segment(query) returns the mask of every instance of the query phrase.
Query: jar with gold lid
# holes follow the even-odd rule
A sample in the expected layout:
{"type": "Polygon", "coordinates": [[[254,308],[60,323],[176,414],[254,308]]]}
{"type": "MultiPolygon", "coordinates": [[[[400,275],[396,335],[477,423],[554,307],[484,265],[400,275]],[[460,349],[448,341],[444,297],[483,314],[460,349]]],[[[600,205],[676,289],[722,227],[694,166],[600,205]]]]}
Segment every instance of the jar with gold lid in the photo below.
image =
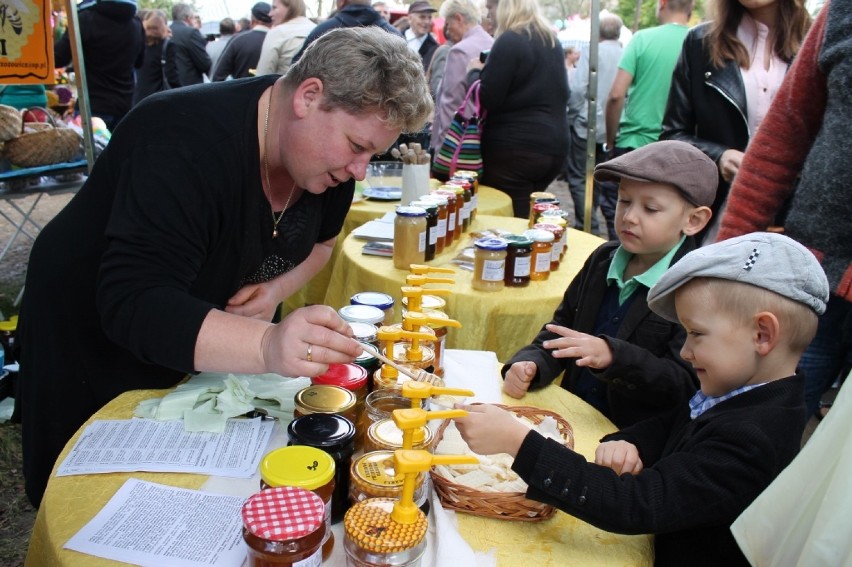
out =
{"type": "Polygon", "coordinates": [[[249,567],[265,567],[271,565],[289,567],[322,564],[322,543],[327,528],[324,518],[325,506],[321,498],[312,492],[303,488],[288,486],[264,489],[248,498],[242,507],[243,536],[248,548],[249,567]]]}
{"type": "Polygon", "coordinates": [[[319,449],[306,446],[290,446],[276,449],[266,454],[260,463],[261,489],[289,486],[303,488],[316,494],[322,499],[325,506],[325,516],[326,530],[322,544],[322,558],[325,562],[330,556],[334,545],[334,535],[331,529],[332,501],[335,485],[335,463],[330,455],[319,449]]]}
{"type": "Polygon", "coordinates": [[[347,557],[347,565],[358,567],[417,567],[425,550],[428,524],[425,514],[418,509],[414,523],[398,523],[391,516],[396,500],[390,498],[372,498],[353,505],[347,513],[344,522],[344,546],[347,557]]]}
{"type": "MultiPolygon", "coordinates": [[[[364,444],[364,453],[379,450],[386,450],[391,451],[403,448],[403,432],[391,418],[378,421],[374,423],[368,428],[364,444]]],[[[434,433],[426,425],[415,430],[414,441],[412,449],[422,449],[431,452],[433,448],[434,433]]]]}
{"type": "MultiPolygon", "coordinates": [[[[402,489],[404,476],[395,472],[393,452],[383,450],[365,453],[353,461],[350,476],[350,504],[354,504],[368,498],[383,497],[399,499],[402,489]]],[[[417,476],[414,495],[414,503],[425,512],[424,507],[428,507],[428,496],[424,480],[426,475],[422,473],[417,476]]]]}
{"type": "Polygon", "coordinates": [[[356,425],[360,422],[364,409],[364,403],[369,390],[368,383],[368,373],[366,369],[354,363],[346,364],[329,364],[327,371],[322,375],[311,378],[312,385],[327,385],[338,386],[348,390],[355,394],[356,400],[353,417],[353,421],[356,425]]]}
{"type": "Polygon", "coordinates": [[[287,427],[288,446],[307,446],[322,450],[331,456],[335,465],[335,483],[332,499],[332,522],[335,523],[341,520],[348,507],[349,479],[349,471],[355,448],[356,429],[354,424],[342,416],[331,414],[311,414],[294,419],[287,427]]]}
{"type": "Polygon", "coordinates": [[[323,384],[310,386],[299,391],[294,397],[294,417],[300,417],[306,415],[317,413],[341,415],[354,423],[357,419],[356,407],[357,398],[355,393],[340,386],[323,384]]]}

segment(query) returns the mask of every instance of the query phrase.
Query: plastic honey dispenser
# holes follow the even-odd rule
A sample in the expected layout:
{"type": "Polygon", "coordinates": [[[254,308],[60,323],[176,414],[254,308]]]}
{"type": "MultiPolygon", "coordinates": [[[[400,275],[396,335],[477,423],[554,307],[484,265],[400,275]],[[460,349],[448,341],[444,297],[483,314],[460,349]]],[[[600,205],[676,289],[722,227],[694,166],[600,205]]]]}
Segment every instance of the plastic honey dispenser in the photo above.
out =
{"type": "Polygon", "coordinates": [[[434,333],[433,347],[434,357],[432,364],[433,368],[433,373],[442,377],[444,373],[443,366],[445,339],[447,332],[447,327],[461,328],[461,324],[459,321],[445,317],[439,317],[410,310],[403,315],[402,329],[409,331],[426,328],[429,333],[434,333]]]}
{"type": "MultiPolygon", "coordinates": [[[[432,340],[434,337],[428,334],[403,331],[402,329],[385,326],[381,326],[377,334],[378,339],[383,346],[382,350],[386,356],[401,364],[411,365],[407,360],[398,360],[391,354],[395,352],[395,343],[405,337],[413,340],[411,345],[416,344],[422,355],[422,347],[418,346],[421,340],[432,340]]],[[[397,387],[399,375],[399,371],[387,364],[383,364],[380,368],[374,375],[374,384],[375,388],[388,388],[397,387]]],[[[434,355],[431,349],[429,349],[430,358],[429,363],[434,359],[434,355]]],[[[423,368],[421,365],[417,368],[423,368]]]]}
{"type": "Polygon", "coordinates": [[[428,309],[433,310],[444,310],[447,302],[438,295],[448,296],[451,294],[451,290],[443,288],[425,288],[421,285],[416,283],[409,283],[408,280],[415,281],[422,276],[407,276],[406,286],[401,287],[403,312],[407,310],[423,312],[428,309]]]}
{"type": "Polygon", "coordinates": [[[348,564],[360,567],[413,567],[418,565],[425,549],[428,524],[425,514],[418,508],[413,499],[418,474],[428,471],[434,465],[477,464],[478,460],[472,456],[448,455],[435,456],[423,451],[399,450],[394,452],[394,469],[404,477],[402,493],[398,501],[388,498],[371,498],[355,504],[348,511],[344,520],[345,539],[344,544],[348,564]]]}
{"type": "Polygon", "coordinates": [[[418,409],[424,406],[423,400],[437,396],[464,396],[468,397],[476,395],[472,390],[437,386],[424,382],[414,381],[410,381],[403,384],[401,390],[402,396],[411,400],[411,408],[418,409]]]}

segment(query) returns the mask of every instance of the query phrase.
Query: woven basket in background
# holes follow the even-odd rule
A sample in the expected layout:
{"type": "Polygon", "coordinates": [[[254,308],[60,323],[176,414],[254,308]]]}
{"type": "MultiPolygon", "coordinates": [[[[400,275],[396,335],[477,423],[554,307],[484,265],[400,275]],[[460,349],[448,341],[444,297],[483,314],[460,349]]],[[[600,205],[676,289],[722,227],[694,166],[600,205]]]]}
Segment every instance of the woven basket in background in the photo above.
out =
{"type": "Polygon", "coordinates": [[[13,107],[0,104],[0,142],[4,142],[20,135],[22,130],[22,120],[21,111],[13,107]]]}
{"type": "Polygon", "coordinates": [[[59,127],[40,130],[35,132],[25,133],[5,142],[3,152],[9,162],[20,167],[33,167],[69,161],[79,152],[82,139],[78,133],[72,129],[59,127]]]}
{"type": "MultiPolygon", "coordinates": [[[[430,473],[436,492],[445,508],[480,516],[507,520],[532,522],[546,520],[553,516],[555,509],[549,505],[527,499],[524,492],[484,492],[455,483],[436,472],[434,467],[430,473]]],[[[565,440],[565,445],[573,449],[574,445],[574,438],[572,426],[558,414],[544,409],[527,406],[508,406],[497,405],[535,424],[539,424],[545,416],[550,416],[556,421],[560,432],[565,440]]],[[[441,426],[436,437],[436,446],[449,422],[445,421],[441,426]]]]}

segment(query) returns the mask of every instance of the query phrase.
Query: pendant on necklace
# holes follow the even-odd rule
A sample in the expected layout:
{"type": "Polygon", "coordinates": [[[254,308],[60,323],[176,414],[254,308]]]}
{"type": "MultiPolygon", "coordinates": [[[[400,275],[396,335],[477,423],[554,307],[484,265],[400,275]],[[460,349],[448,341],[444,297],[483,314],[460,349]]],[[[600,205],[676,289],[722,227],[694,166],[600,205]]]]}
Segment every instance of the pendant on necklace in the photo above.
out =
{"type": "Polygon", "coordinates": [[[278,233],[277,228],[274,228],[272,234],[272,238],[276,238],[278,237],[278,233]]]}

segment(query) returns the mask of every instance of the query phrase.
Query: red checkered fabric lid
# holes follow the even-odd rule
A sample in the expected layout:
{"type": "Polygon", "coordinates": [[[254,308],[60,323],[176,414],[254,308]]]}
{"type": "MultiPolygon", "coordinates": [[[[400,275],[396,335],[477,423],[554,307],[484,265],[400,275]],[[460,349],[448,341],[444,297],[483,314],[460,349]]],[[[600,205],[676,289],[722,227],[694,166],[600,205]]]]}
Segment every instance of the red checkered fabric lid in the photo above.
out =
{"type": "Polygon", "coordinates": [[[295,487],[285,486],[262,490],[250,497],[243,505],[242,515],[245,526],[255,536],[268,540],[279,541],[297,539],[311,534],[324,524],[324,503],[318,495],[305,489],[295,487]]]}

